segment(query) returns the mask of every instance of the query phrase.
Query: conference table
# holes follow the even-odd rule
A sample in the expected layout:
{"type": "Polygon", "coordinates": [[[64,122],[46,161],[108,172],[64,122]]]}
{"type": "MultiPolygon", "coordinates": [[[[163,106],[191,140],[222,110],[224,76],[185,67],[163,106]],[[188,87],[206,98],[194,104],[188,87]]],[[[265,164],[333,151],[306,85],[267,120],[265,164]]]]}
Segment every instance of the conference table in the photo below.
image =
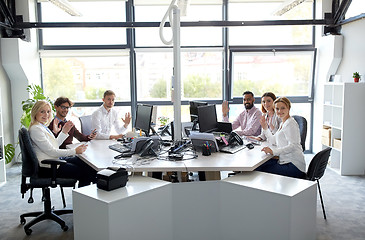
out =
{"type": "MultiPolygon", "coordinates": [[[[264,142],[262,146],[257,145],[252,149],[245,148],[233,154],[220,152],[215,152],[208,156],[203,156],[201,152],[196,152],[197,157],[193,159],[191,154],[185,154],[184,157],[187,160],[177,160],[179,161],[170,160],[162,155],[161,157],[154,157],[142,158],[137,154],[135,154],[129,158],[113,159],[119,153],[113,150],[109,149],[109,145],[116,144],[117,140],[92,140],[87,143],[88,145],[87,150],[82,154],[78,154],[79,157],[94,169],[98,171],[113,166],[120,166],[125,168],[131,172],[156,172],[175,171],[179,172],[198,171],[252,171],[259,166],[271,158],[273,156],[260,151],[265,144],[264,142]]],[[[72,148],[84,143],[77,143],[66,146],[72,148]]]]}
{"type": "Polygon", "coordinates": [[[198,151],[198,157],[194,159],[179,161],[160,160],[156,157],[147,159],[141,158],[136,154],[127,159],[113,159],[119,153],[108,148],[108,146],[117,142],[110,140],[92,140],[84,153],[78,156],[96,170],[112,166],[122,166],[133,172],[176,171],[241,171],[243,172],[217,182],[218,179],[206,179],[215,181],[183,182],[177,184],[135,174],[130,175],[126,186],[112,191],[105,191],[99,188],[94,184],[73,190],[73,207],[74,239],[106,239],[110,240],[127,239],[133,240],[146,239],[167,239],[180,240],[188,238],[208,240],[231,239],[283,239],[314,240],[316,236],[316,217],[317,195],[315,182],[256,171],[252,170],[272,157],[261,152],[264,143],[251,149],[246,148],[233,154],[217,152],[205,157],[198,151]]]}

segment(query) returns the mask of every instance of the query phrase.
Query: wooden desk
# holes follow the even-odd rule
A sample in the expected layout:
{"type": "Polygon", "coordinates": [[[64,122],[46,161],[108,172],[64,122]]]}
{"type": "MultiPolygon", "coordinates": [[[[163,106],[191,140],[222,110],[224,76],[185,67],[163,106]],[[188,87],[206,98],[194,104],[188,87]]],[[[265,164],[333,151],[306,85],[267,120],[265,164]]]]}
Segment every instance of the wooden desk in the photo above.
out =
{"type": "Polygon", "coordinates": [[[87,149],[83,154],[79,154],[78,156],[97,171],[104,169],[110,166],[122,166],[133,172],[153,172],[176,171],[180,172],[197,171],[252,171],[263,163],[270,159],[272,155],[267,155],[261,152],[262,146],[255,146],[255,148],[250,150],[246,148],[234,154],[223,153],[219,152],[213,153],[209,156],[204,156],[199,152],[197,152],[198,156],[196,159],[177,161],[158,160],[157,159],[142,163],[142,161],[138,160],[139,156],[137,153],[130,158],[120,159],[117,161],[113,158],[119,153],[108,148],[109,145],[117,143],[115,140],[91,140],[87,149]]]}

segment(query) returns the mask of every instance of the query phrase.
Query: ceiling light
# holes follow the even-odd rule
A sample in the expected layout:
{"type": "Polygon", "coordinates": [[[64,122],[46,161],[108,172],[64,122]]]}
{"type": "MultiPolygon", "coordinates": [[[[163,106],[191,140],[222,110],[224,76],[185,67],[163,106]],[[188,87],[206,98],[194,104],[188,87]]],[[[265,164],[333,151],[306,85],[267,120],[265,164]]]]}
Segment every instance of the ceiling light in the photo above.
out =
{"type": "Polygon", "coordinates": [[[278,10],[273,14],[277,16],[282,16],[282,15],[295,7],[300,4],[304,2],[306,0],[290,0],[285,2],[284,1],[283,5],[280,6],[279,10],[278,10]]]}
{"type": "Polygon", "coordinates": [[[47,0],[52,3],[58,7],[72,16],[82,16],[82,14],[77,10],[66,0],[47,0]]]}

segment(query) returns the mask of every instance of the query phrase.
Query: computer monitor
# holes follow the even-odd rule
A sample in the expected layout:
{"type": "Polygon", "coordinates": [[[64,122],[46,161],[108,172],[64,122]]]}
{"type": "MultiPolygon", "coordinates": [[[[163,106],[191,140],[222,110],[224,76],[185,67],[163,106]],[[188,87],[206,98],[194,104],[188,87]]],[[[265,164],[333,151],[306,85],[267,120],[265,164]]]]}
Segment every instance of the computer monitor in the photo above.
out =
{"type": "Polygon", "coordinates": [[[215,105],[208,105],[204,106],[199,106],[198,109],[199,128],[199,132],[210,132],[217,131],[217,116],[216,109],[215,105]]]}
{"type": "Polygon", "coordinates": [[[152,105],[141,104],[137,104],[137,109],[135,122],[135,126],[134,126],[136,130],[140,130],[144,132],[146,136],[149,136],[149,134],[151,127],[151,122],[153,107],[152,105]]]}
{"type": "Polygon", "coordinates": [[[191,101],[189,102],[190,106],[190,112],[191,122],[198,121],[198,107],[200,106],[204,106],[209,104],[207,102],[195,101],[191,101]]]}

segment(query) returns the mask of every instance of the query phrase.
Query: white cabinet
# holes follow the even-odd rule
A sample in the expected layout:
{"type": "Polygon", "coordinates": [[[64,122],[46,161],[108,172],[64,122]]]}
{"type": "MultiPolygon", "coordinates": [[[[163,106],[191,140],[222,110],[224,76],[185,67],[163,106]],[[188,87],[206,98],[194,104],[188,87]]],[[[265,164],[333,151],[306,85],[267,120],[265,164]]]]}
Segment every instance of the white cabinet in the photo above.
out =
{"type": "Polygon", "coordinates": [[[5,160],[4,144],[3,131],[2,112],[1,107],[1,94],[0,97],[0,186],[4,183],[6,182],[6,177],[5,160]]]}
{"type": "Polygon", "coordinates": [[[336,170],[342,175],[364,175],[365,171],[365,146],[364,142],[365,134],[365,114],[363,101],[365,94],[365,83],[325,83],[324,88],[323,123],[323,127],[328,129],[323,131],[322,140],[323,147],[331,146],[332,148],[329,164],[330,167],[336,170]],[[325,139],[329,136],[329,139],[325,139]]]}

